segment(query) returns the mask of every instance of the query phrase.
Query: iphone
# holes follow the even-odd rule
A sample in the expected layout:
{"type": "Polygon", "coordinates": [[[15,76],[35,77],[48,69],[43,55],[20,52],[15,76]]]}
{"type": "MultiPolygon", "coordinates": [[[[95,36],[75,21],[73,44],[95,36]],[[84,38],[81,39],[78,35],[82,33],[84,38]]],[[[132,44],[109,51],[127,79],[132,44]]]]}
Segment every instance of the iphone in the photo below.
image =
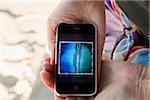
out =
{"type": "Polygon", "coordinates": [[[56,67],[56,82],[55,89],[57,94],[61,96],[91,96],[95,94],[97,90],[97,29],[95,24],[91,23],[85,23],[62,23],[58,25],[56,35],[56,61],[55,59],[56,67]]]}

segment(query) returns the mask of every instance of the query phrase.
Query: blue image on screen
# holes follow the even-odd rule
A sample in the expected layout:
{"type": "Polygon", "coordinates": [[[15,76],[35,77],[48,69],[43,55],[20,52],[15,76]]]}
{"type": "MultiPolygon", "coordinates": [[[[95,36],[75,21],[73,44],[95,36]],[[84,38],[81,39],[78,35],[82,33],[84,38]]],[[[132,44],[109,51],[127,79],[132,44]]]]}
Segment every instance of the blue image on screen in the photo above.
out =
{"type": "Polygon", "coordinates": [[[93,58],[91,57],[93,57],[92,52],[92,43],[77,43],[73,42],[68,43],[62,42],[64,43],[60,43],[60,64],[59,62],[60,72],[61,74],[66,73],[74,74],[83,73],[92,73],[92,67],[93,69],[92,64],[93,66],[92,62],[93,58]]]}

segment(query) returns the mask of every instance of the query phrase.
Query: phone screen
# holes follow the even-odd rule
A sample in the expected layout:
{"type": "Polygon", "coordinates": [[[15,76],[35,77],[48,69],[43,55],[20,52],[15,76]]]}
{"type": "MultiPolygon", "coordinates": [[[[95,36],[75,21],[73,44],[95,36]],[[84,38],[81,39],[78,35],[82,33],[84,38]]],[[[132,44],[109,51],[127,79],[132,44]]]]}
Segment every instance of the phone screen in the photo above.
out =
{"type": "Polygon", "coordinates": [[[57,31],[57,46],[56,73],[56,89],[57,93],[61,94],[80,95],[85,95],[92,94],[95,92],[96,88],[96,49],[97,49],[96,46],[97,45],[96,40],[96,28],[93,24],[69,23],[62,23],[58,26],[57,31]]]}

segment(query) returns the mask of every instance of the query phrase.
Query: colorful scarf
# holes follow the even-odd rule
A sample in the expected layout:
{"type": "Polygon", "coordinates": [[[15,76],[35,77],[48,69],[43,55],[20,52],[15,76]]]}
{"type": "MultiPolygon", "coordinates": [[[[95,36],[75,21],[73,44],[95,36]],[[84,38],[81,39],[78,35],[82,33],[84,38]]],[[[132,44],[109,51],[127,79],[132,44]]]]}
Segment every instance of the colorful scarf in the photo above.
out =
{"type": "Polygon", "coordinates": [[[145,39],[140,37],[145,34],[133,23],[130,21],[126,15],[117,4],[115,0],[105,0],[106,21],[106,37],[104,47],[104,53],[107,57],[108,58],[114,60],[121,60],[137,64],[140,64],[144,66],[150,66],[150,49],[148,45],[147,45],[142,41],[145,39]]]}

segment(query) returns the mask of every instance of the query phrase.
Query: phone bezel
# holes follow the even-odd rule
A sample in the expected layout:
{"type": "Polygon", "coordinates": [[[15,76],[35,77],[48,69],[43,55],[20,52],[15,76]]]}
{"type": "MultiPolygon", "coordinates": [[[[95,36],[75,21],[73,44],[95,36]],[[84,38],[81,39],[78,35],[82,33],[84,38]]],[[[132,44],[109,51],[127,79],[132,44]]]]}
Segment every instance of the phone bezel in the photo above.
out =
{"type": "MultiPolygon", "coordinates": [[[[97,28],[96,24],[95,24],[91,22],[63,22],[66,24],[90,24],[94,26],[95,30],[95,91],[93,93],[87,94],[62,94],[56,91],[56,83],[54,86],[54,92],[57,94],[55,95],[62,96],[94,96],[92,95],[96,94],[97,90],[97,28]]],[[[58,28],[60,24],[63,24],[61,23],[57,26],[56,31],[56,35],[55,50],[55,66],[57,63],[57,49],[58,35],[58,28]]]]}

